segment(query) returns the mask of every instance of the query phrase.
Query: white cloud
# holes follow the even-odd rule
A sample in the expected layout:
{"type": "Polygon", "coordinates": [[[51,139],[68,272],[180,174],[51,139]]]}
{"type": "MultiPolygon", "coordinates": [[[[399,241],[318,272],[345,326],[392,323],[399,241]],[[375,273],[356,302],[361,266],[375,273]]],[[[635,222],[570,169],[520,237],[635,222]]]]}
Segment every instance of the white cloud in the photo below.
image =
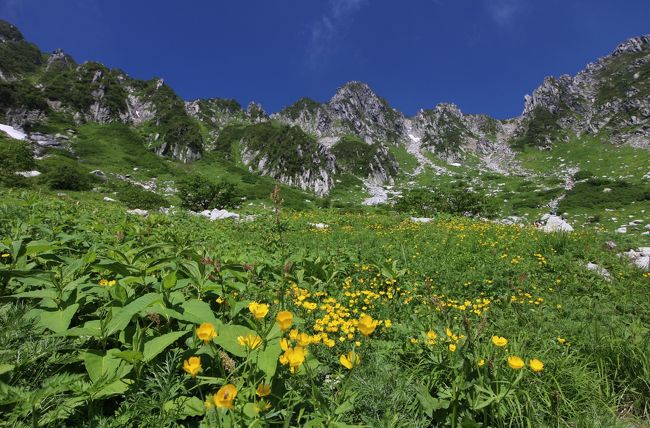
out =
{"type": "Polygon", "coordinates": [[[523,0],[485,0],[485,5],[489,14],[496,24],[502,27],[508,27],[512,25],[514,21],[523,10],[523,0]]]}
{"type": "Polygon", "coordinates": [[[345,34],[352,24],[355,15],[367,1],[365,0],[329,0],[328,5],[328,9],[325,14],[318,19],[311,27],[310,36],[308,47],[309,50],[308,55],[310,63],[315,64],[321,59],[335,51],[345,34]]]}

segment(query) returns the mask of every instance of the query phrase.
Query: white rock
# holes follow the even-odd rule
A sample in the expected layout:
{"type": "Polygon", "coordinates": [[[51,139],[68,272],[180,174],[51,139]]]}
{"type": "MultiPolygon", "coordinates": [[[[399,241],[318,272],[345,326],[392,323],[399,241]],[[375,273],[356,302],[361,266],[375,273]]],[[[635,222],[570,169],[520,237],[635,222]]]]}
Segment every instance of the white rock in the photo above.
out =
{"type": "Polygon", "coordinates": [[[20,176],[28,178],[40,176],[41,174],[41,172],[37,171],[18,171],[20,172],[15,172],[15,174],[20,176]]]}
{"type": "Polygon", "coordinates": [[[610,188],[604,188],[603,191],[604,193],[608,193],[612,191],[612,189],[610,188]]]}
{"type": "Polygon", "coordinates": [[[546,233],[563,232],[571,232],[575,229],[559,216],[550,215],[547,219],[546,224],[540,229],[546,233]]]}
{"type": "Polygon", "coordinates": [[[587,269],[595,272],[604,278],[608,281],[611,281],[611,276],[608,270],[594,263],[589,262],[586,266],[587,269]]]}
{"type": "Polygon", "coordinates": [[[148,216],[149,212],[147,210],[139,209],[134,209],[130,210],[127,210],[127,213],[144,217],[148,216]]]}
{"type": "Polygon", "coordinates": [[[641,257],[637,257],[633,259],[633,263],[638,267],[643,270],[650,270],[650,256],[645,256],[641,257]]]}
{"type": "Polygon", "coordinates": [[[329,225],[322,223],[307,223],[311,226],[318,229],[325,229],[329,228],[329,225]]]}
{"type": "Polygon", "coordinates": [[[20,140],[25,140],[26,138],[26,134],[19,130],[11,126],[0,124],[0,131],[2,131],[8,135],[12,138],[20,140]]]}
{"type": "Polygon", "coordinates": [[[410,221],[417,223],[428,223],[432,221],[434,220],[432,218],[418,217],[410,217],[410,221]]]}
{"type": "Polygon", "coordinates": [[[625,227],[620,227],[614,231],[617,233],[619,233],[623,234],[627,233],[627,228],[625,227]]]}
{"type": "Polygon", "coordinates": [[[233,219],[237,219],[240,217],[239,214],[233,213],[226,210],[215,209],[211,210],[204,210],[197,214],[209,218],[211,221],[231,218],[233,219]]]}
{"type": "Polygon", "coordinates": [[[106,196],[102,199],[106,202],[115,202],[115,199],[114,199],[106,196]]]}

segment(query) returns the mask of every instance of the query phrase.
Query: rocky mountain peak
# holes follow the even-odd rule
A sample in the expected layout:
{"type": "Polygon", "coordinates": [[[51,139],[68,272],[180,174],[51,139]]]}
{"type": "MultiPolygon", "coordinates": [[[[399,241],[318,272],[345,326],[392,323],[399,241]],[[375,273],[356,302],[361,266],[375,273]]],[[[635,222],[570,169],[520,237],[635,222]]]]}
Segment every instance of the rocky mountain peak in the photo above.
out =
{"type": "Polygon", "coordinates": [[[48,58],[46,64],[47,71],[54,67],[61,67],[65,68],[72,67],[76,66],[74,59],[69,55],[64,52],[62,48],[56,48],[48,58]]]}
{"type": "Polygon", "coordinates": [[[25,40],[22,34],[18,28],[12,24],[4,20],[0,20],[0,42],[9,41],[19,42],[25,40]]]}
{"type": "Polygon", "coordinates": [[[641,51],[650,49],[650,34],[648,35],[644,35],[631,38],[620,44],[616,48],[611,55],[614,56],[624,53],[641,52],[641,51]]]}
{"type": "Polygon", "coordinates": [[[262,122],[268,120],[269,116],[260,104],[254,101],[251,101],[248,106],[246,112],[247,116],[254,122],[262,122]]]}

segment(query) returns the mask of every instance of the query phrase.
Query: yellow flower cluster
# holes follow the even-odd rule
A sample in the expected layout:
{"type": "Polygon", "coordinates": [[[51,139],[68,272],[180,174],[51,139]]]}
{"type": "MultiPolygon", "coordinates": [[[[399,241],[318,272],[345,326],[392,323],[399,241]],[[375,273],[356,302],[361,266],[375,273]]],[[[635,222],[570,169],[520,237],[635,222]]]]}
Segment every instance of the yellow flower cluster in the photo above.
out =
{"type": "Polygon", "coordinates": [[[116,285],[117,281],[114,279],[109,280],[104,278],[103,278],[99,281],[99,285],[103,287],[111,287],[115,285],[116,285]]]}

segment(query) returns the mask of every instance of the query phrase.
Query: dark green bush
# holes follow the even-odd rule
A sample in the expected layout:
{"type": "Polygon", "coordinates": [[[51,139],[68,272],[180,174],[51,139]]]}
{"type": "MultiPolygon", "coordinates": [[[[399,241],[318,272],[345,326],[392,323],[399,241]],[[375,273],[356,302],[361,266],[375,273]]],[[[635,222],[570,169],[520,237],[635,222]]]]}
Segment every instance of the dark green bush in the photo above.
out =
{"type": "Polygon", "coordinates": [[[400,200],[395,203],[394,207],[397,211],[414,215],[425,216],[430,216],[440,213],[447,213],[461,215],[476,215],[486,217],[491,217],[496,213],[496,208],[493,203],[486,198],[483,194],[476,192],[471,192],[464,189],[441,190],[441,189],[428,190],[422,189],[414,189],[405,194],[400,200]]]}
{"type": "Polygon", "coordinates": [[[33,159],[31,150],[27,144],[22,141],[16,140],[10,138],[4,137],[4,134],[0,132],[0,184],[9,187],[24,187],[28,185],[29,181],[23,177],[16,175],[15,172],[20,171],[30,170],[34,169],[35,163],[33,159]]]}
{"type": "Polygon", "coordinates": [[[591,171],[585,170],[580,170],[575,174],[574,179],[578,181],[581,180],[585,180],[594,177],[594,175],[591,171]]]}
{"type": "Polygon", "coordinates": [[[169,204],[168,200],[164,197],[156,193],[144,189],[139,186],[128,184],[130,183],[119,183],[114,185],[114,188],[117,193],[116,195],[117,199],[132,209],[139,208],[148,210],[168,206],[169,204]]]}
{"type": "Polygon", "coordinates": [[[238,198],[235,186],[231,183],[223,182],[216,183],[200,175],[189,175],[177,183],[178,190],[178,194],[181,199],[181,206],[192,211],[199,211],[216,208],[221,209],[235,207],[238,202],[238,198]]]}
{"type": "Polygon", "coordinates": [[[650,185],[644,184],[637,184],[633,185],[628,182],[622,181],[615,181],[599,178],[593,178],[585,182],[577,183],[573,189],[567,193],[566,197],[559,203],[558,211],[568,211],[579,208],[605,208],[616,209],[633,202],[650,201],[650,185]],[[603,191],[607,188],[612,189],[607,192],[603,191]]]}
{"type": "Polygon", "coordinates": [[[50,188],[56,190],[69,190],[76,191],[91,190],[98,179],[89,173],[89,171],[79,165],[76,161],[66,158],[56,156],[56,157],[47,158],[40,162],[39,166],[42,170],[43,174],[40,180],[50,188]]]}

